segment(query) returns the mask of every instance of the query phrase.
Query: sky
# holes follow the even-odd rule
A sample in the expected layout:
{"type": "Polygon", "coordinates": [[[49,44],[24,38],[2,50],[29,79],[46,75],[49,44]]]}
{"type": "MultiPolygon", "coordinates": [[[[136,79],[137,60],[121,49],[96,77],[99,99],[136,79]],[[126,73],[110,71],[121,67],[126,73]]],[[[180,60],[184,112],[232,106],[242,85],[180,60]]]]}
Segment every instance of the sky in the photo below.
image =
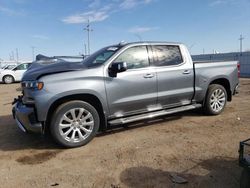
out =
{"type": "Polygon", "coordinates": [[[90,33],[90,50],[93,52],[107,45],[117,44],[121,41],[131,42],[136,41],[157,41],[180,42],[186,44],[192,54],[213,53],[214,49],[218,53],[239,51],[240,47],[240,43],[239,39],[241,34],[244,36],[243,45],[243,50],[250,50],[250,0],[70,0],[0,0],[0,59],[9,60],[12,55],[16,58],[16,51],[18,51],[18,58],[22,60],[32,60],[33,56],[32,48],[35,55],[40,54],[51,56],[58,55],[78,55],[85,52],[84,44],[87,44],[87,33],[84,29],[89,18],[92,31],[90,33]]]}

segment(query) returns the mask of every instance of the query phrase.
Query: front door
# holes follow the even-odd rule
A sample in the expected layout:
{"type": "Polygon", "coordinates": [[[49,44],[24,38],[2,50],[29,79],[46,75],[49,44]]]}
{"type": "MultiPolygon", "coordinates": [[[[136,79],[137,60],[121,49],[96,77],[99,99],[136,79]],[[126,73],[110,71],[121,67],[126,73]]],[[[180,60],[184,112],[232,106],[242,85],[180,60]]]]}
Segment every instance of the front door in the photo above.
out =
{"type": "Polygon", "coordinates": [[[115,118],[141,113],[153,110],[156,104],[157,96],[157,87],[156,74],[154,70],[150,66],[147,46],[135,46],[127,49],[122,52],[112,63],[119,62],[126,62],[128,69],[124,72],[118,73],[116,77],[111,77],[107,75],[105,79],[106,92],[107,96],[110,113],[110,118],[115,118]]]}

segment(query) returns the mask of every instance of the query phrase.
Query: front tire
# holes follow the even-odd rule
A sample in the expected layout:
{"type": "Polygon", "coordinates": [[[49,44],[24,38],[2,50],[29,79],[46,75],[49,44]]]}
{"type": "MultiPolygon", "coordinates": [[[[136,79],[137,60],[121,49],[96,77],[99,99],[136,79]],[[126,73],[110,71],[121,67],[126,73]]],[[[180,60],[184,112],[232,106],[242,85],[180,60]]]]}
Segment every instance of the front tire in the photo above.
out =
{"type": "Polygon", "coordinates": [[[222,85],[217,84],[213,84],[209,86],[206,97],[204,106],[204,110],[206,114],[211,115],[217,115],[221,113],[224,109],[226,105],[227,99],[227,93],[225,89],[222,85]]]}
{"type": "Polygon", "coordinates": [[[58,107],[54,113],[52,117],[50,128],[51,135],[55,140],[59,144],[69,148],[77,147],[82,146],[86,144],[94,138],[99,128],[100,121],[98,112],[93,106],[86,102],[77,100],[75,101],[71,101],[63,104],[58,107]]]}
{"type": "Polygon", "coordinates": [[[4,76],[3,80],[5,84],[10,84],[14,82],[14,80],[13,76],[9,75],[5,75],[7,76],[4,76]]]}

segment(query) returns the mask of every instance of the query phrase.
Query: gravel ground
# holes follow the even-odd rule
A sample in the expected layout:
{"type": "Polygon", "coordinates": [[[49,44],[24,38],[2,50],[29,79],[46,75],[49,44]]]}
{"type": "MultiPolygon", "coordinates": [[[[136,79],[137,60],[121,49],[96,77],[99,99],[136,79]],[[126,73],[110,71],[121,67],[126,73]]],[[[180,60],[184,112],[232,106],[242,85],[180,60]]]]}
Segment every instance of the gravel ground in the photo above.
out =
{"type": "Polygon", "coordinates": [[[131,124],[125,128],[114,129],[100,134],[86,146],[74,149],[62,149],[49,138],[36,135],[22,133],[17,127],[11,115],[11,101],[20,93],[16,90],[20,84],[0,85],[0,187],[38,187],[108,187],[115,188],[130,187],[134,188],[147,187],[218,187],[239,187],[240,174],[242,169],[238,166],[238,146],[240,141],[250,137],[250,79],[241,79],[240,94],[234,97],[232,102],[228,103],[224,112],[217,116],[205,116],[198,110],[167,116],[150,121],[131,124]],[[172,182],[171,177],[176,175],[185,179],[189,182],[181,185],[172,182]]]}

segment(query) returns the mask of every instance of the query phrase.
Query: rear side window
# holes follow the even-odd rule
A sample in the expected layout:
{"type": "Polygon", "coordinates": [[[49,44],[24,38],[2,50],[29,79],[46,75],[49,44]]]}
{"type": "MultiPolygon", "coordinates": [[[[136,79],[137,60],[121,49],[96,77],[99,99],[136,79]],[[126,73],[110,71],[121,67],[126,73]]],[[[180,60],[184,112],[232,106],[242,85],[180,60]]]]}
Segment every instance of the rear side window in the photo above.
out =
{"type": "Polygon", "coordinates": [[[156,46],[152,46],[154,59],[154,64],[157,66],[165,66],[178,65],[182,63],[183,61],[179,47],[180,46],[166,45],[154,45],[156,46]]]}
{"type": "Polygon", "coordinates": [[[22,64],[18,66],[14,69],[17,70],[27,70],[30,65],[31,64],[22,64]]]}
{"type": "Polygon", "coordinates": [[[126,50],[121,54],[118,56],[114,62],[126,62],[127,64],[127,68],[130,69],[134,69],[148,67],[149,65],[149,61],[148,54],[146,46],[135,46],[137,47],[132,47],[126,50]]]}

